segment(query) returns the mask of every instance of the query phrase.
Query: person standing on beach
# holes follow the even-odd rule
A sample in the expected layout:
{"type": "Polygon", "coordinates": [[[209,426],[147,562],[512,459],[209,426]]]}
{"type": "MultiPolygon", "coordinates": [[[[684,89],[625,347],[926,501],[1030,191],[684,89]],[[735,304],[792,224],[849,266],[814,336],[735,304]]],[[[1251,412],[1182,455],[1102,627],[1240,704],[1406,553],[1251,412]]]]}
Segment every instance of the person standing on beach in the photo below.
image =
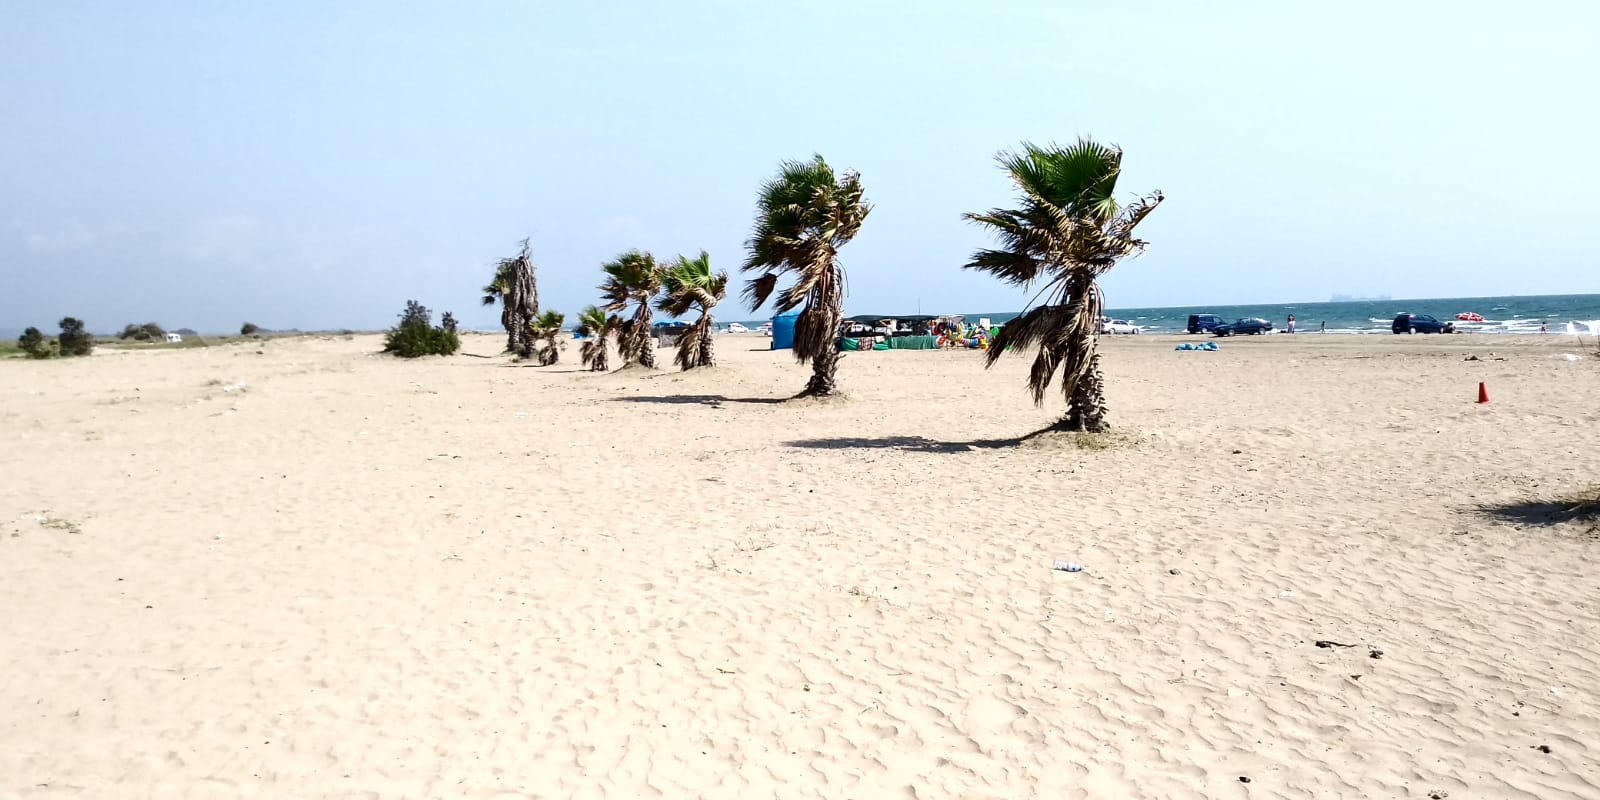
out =
{"type": "Polygon", "coordinates": [[[1324,319],[1321,323],[1320,332],[1325,334],[1326,330],[1326,322],[1324,319]]]}
{"type": "Polygon", "coordinates": [[[1295,315],[1289,314],[1287,320],[1287,332],[1291,334],[1295,333],[1295,315]]]}

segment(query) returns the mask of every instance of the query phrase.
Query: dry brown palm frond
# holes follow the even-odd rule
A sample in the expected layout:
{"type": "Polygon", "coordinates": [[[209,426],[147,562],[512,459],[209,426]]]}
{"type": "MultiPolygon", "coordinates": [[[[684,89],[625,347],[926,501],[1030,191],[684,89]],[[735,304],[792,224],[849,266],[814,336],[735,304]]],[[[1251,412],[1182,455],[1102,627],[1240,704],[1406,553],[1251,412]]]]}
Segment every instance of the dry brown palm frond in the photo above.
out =
{"type": "Polygon", "coordinates": [[[705,366],[701,359],[701,355],[705,339],[712,335],[710,316],[703,316],[698,320],[689,326],[679,338],[674,364],[684,370],[705,366]]]}
{"type": "Polygon", "coordinates": [[[746,302],[752,310],[757,309],[764,305],[772,294],[778,282],[779,276],[776,272],[768,272],[747,282],[742,294],[746,302]]]}

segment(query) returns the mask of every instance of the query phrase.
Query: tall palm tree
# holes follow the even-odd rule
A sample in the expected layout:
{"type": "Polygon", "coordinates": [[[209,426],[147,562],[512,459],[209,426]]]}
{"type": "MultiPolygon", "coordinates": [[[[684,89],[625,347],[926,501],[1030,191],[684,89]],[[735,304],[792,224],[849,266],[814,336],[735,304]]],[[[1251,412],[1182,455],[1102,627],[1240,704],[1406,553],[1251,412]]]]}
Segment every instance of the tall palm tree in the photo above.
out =
{"type": "Polygon", "coordinates": [[[500,260],[493,280],[483,288],[483,304],[487,306],[500,302],[502,306],[502,324],[508,335],[506,350],[525,358],[530,357],[533,343],[527,336],[527,331],[539,308],[534,266],[531,260],[530,239],[523,239],[518,255],[500,260]]]}
{"type": "Polygon", "coordinates": [[[845,275],[838,261],[838,249],[856,235],[872,207],[864,199],[859,174],[849,170],[839,178],[819,154],[809,161],[784,161],[777,176],[762,185],[758,199],[757,218],[742,271],[763,273],[749,281],[743,293],[753,312],[772,297],[781,275],[791,274],[795,282],[776,294],[775,309],[781,313],[804,305],[796,322],[794,352],[799,362],[812,364],[813,374],[801,396],[834,395],[845,275]]]}
{"type": "Polygon", "coordinates": [[[662,281],[662,269],[651,254],[638,250],[630,250],[602,266],[608,278],[598,287],[606,301],[602,308],[610,312],[624,312],[630,304],[636,304],[632,316],[623,323],[619,340],[619,349],[625,367],[635,361],[648,369],[656,366],[652,329],[651,300],[660,290],[662,281]]]}
{"type": "Polygon", "coordinates": [[[714,324],[711,311],[725,296],[729,278],[726,272],[712,272],[707,252],[702,251],[696,259],[679,256],[677,263],[665,270],[663,278],[663,293],[657,304],[658,309],[675,317],[681,317],[693,310],[699,309],[700,315],[680,340],[674,363],[685,370],[701,366],[715,366],[713,342],[714,324]]]}
{"type": "Polygon", "coordinates": [[[539,362],[542,367],[559,363],[560,351],[565,342],[560,338],[563,331],[565,314],[553,311],[545,311],[530,323],[529,336],[530,344],[542,344],[539,353],[539,362]]]}
{"type": "Polygon", "coordinates": [[[1096,345],[1104,299],[1096,280],[1122,258],[1142,252],[1146,243],[1133,237],[1134,228],[1164,199],[1159,190],[1121,207],[1114,198],[1123,151],[1085,138],[1070,147],[1023,145],[1020,153],[1003,151],[996,157],[1020,193],[1018,208],[966,214],[964,218],[992,229],[1001,247],[976,251],[965,268],[989,272],[1002,280],[1027,288],[1040,281],[1045,301],[1005,325],[987,350],[986,365],[991,366],[1007,351],[1038,347],[1027,383],[1038,405],[1059,370],[1068,409],[1059,427],[1080,431],[1100,431],[1106,428],[1102,377],[1096,345]]]}
{"type": "Polygon", "coordinates": [[[580,349],[580,360],[593,371],[604,372],[608,370],[607,338],[620,327],[620,319],[614,315],[607,315],[601,308],[591,305],[581,311],[579,317],[579,332],[587,336],[580,349]]]}

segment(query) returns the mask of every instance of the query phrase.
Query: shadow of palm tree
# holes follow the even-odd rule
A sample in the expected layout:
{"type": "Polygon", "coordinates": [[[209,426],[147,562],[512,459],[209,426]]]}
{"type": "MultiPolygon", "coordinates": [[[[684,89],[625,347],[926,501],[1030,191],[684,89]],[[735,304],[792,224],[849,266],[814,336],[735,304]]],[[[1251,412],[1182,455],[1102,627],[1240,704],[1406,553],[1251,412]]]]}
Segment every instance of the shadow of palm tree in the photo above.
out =
{"type": "Polygon", "coordinates": [[[695,404],[719,406],[725,403],[760,404],[780,404],[788,398],[731,398],[720,395],[671,395],[669,396],[632,396],[611,398],[611,402],[662,404],[695,404]]]}
{"type": "Polygon", "coordinates": [[[502,368],[532,369],[544,374],[556,375],[562,374],[588,373],[592,371],[585,367],[564,368],[538,364],[531,362],[515,362],[498,365],[502,368]]]}
{"type": "Polygon", "coordinates": [[[862,437],[843,437],[799,440],[787,442],[785,446],[808,449],[842,450],[851,449],[889,449],[920,453],[957,453],[988,449],[1002,449],[1015,447],[1044,434],[1054,431],[1052,426],[1017,437],[998,439],[984,439],[964,441],[940,441],[918,436],[897,436],[870,438],[862,437]]]}
{"type": "Polygon", "coordinates": [[[1592,523],[1591,532],[1600,532],[1600,495],[1592,494],[1563,500],[1535,500],[1480,507],[1480,511],[1490,517],[1518,525],[1553,526],[1569,522],[1592,523]]]}

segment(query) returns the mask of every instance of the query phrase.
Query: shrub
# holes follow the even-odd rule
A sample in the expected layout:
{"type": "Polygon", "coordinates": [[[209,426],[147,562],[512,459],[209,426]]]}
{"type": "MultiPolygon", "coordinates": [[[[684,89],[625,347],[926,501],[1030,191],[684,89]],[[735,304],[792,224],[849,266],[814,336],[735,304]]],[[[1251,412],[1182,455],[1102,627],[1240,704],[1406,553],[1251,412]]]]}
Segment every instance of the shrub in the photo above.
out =
{"type": "Polygon", "coordinates": [[[241,326],[240,333],[243,336],[249,336],[255,334],[261,330],[256,324],[250,322],[246,322],[241,326]]]}
{"type": "Polygon", "coordinates": [[[454,317],[452,312],[446,311],[441,319],[441,327],[448,332],[455,333],[458,327],[458,322],[454,317]]]}
{"type": "Polygon", "coordinates": [[[158,324],[154,322],[147,322],[142,325],[128,324],[118,336],[119,339],[125,340],[132,339],[138,341],[161,341],[165,339],[166,331],[158,324]]]}
{"type": "MultiPolygon", "coordinates": [[[[453,355],[459,350],[460,342],[457,331],[431,325],[431,311],[415,301],[408,301],[405,311],[400,316],[400,323],[386,333],[384,351],[408,358],[414,358],[427,355],[453,355]]],[[[446,318],[453,324],[454,316],[446,312],[446,318]]]]}
{"type": "Polygon", "coordinates": [[[58,337],[59,351],[62,356],[87,356],[93,351],[94,339],[93,335],[87,332],[83,322],[74,318],[68,317],[62,319],[59,324],[61,332],[58,337]]]}
{"type": "Polygon", "coordinates": [[[55,355],[52,344],[37,327],[28,327],[18,341],[18,345],[30,358],[39,359],[46,359],[55,355]]]}

